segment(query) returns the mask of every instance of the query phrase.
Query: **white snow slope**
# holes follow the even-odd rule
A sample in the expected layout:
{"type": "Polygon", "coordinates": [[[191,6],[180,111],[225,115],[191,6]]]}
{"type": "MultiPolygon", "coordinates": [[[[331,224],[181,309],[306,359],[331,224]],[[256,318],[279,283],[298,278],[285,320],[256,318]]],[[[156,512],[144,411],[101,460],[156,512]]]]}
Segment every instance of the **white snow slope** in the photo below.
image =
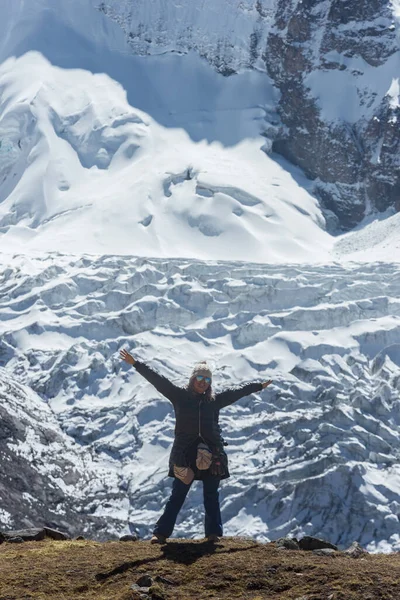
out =
{"type": "Polygon", "coordinates": [[[292,257],[311,260],[316,247],[326,259],[332,242],[322,228],[324,221],[316,201],[283,167],[259,149],[266,142],[264,138],[247,139],[232,147],[224,147],[219,143],[193,142],[182,129],[165,129],[147,115],[129,106],[123,89],[105,75],[93,75],[85,71],[66,71],[52,66],[36,52],[17,59],[8,59],[0,69],[0,84],[3,88],[0,131],[6,143],[0,168],[1,188],[0,226],[3,232],[0,247],[2,251],[59,250],[72,249],[76,252],[99,252],[156,256],[183,256],[187,257],[267,261],[288,260],[292,257]]]}
{"type": "MultiPolygon", "coordinates": [[[[62,251],[108,253],[160,257],[181,257],[245,260],[260,262],[323,262],[342,257],[350,260],[358,248],[353,242],[343,253],[335,248],[335,240],[325,232],[325,221],[315,197],[310,192],[312,184],[295,168],[262,150],[271,148],[267,132],[276,126],[277,91],[264,71],[242,71],[233,77],[223,77],[195,53],[143,57],[133,56],[122,29],[88,0],[78,5],[75,0],[55,4],[49,0],[33,0],[28,4],[4,0],[0,8],[0,183],[0,252],[62,251]]],[[[385,228],[390,226],[389,218],[374,240],[377,247],[385,240],[385,228]]],[[[373,260],[375,249],[362,253],[362,260],[373,260]]],[[[390,249],[382,254],[393,260],[390,249]]],[[[235,19],[235,28],[239,31],[241,22],[235,19]]],[[[394,243],[399,245],[399,237],[396,233],[394,243]]]]}
{"type": "MultiPolygon", "coordinates": [[[[56,416],[64,432],[97,456],[90,468],[110,473],[92,514],[108,519],[109,534],[135,529],[147,535],[169,493],[166,464],[173,433],[172,407],[118,357],[120,347],[132,348],[132,352],[183,386],[196,359],[207,358],[215,365],[215,387],[273,377],[274,386],[227,409],[221,425],[229,442],[232,478],[222,485],[222,508],[226,534],[250,535],[264,541],[286,535],[316,534],[343,545],[356,539],[372,550],[391,551],[400,548],[399,409],[399,266],[385,262],[368,264],[372,259],[398,261],[398,215],[368,225],[336,241],[325,232],[323,216],[302,173],[267,153],[270,143],[263,133],[276,125],[276,92],[265,73],[253,71],[223,79],[195,54],[139,57],[130,55],[122,30],[92,3],[4,0],[0,6],[0,294],[0,362],[10,376],[39,394],[56,416]]],[[[199,487],[188,497],[175,535],[202,535],[199,487]]]]}

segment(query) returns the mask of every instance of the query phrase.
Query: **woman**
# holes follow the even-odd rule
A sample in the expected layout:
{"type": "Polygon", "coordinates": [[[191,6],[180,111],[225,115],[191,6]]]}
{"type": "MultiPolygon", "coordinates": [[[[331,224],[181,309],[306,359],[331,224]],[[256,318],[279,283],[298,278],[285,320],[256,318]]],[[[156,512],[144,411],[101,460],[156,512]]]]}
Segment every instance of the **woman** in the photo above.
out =
{"type": "Polygon", "coordinates": [[[174,407],[176,420],[175,429],[175,438],[169,459],[169,476],[174,478],[171,495],[164,510],[154,529],[151,543],[164,543],[172,533],[176,520],[193,480],[202,480],[205,515],[205,535],[210,542],[217,542],[223,531],[219,502],[219,482],[229,476],[227,456],[224,450],[218,420],[220,409],[233,403],[242,397],[261,390],[268,386],[272,380],[261,383],[252,383],[214,395],[211,387],[212,375],[207,363],[203,361],[195,365],[186,388],[180,388],[143,363],[137,360],[126,350],[121,350],[120,357],[130,364],[162,394],[171,401],[174,407]]]}

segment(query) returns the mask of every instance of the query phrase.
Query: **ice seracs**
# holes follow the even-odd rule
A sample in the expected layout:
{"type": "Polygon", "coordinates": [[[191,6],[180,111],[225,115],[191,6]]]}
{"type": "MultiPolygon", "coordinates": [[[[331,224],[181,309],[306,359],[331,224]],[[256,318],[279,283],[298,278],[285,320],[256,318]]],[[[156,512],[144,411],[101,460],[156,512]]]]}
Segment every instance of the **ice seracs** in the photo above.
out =
{"type": "MultiPolygon", "coordinates": [[[[264,541],[286,536],[316,535],[344,547],[356,539],[370,550],[390,551],[399,548],[400,476],[398,467],[400,355],[399,351],[400,309],[398,298],[400,278],[399,265],[272,265],[180,259],[154,259],[84,255],[9,256],[3,261],[0,309],[2,361],[8,377],[33,390],[46,404],[42,410],[52,411],[52,420],[90,456],[90,511],[104,523],[104,531],[122,533],[128,528],[146,536],[159,514],[159,505],[168,495],[167,463],[174,425],[171,404],[118,359],[123,346],[183,387],[194,363],[205,357],[213,366],[215,388],[272,377],[273,385],[221,412],[221,424],[232,467],[232,477],[222,486],[222,513],[227,535],[250,535],[264,541]]],[[[200,488],[189,497],[175,535],[202,534],[202,515],[198,511],[200,488]]]]}

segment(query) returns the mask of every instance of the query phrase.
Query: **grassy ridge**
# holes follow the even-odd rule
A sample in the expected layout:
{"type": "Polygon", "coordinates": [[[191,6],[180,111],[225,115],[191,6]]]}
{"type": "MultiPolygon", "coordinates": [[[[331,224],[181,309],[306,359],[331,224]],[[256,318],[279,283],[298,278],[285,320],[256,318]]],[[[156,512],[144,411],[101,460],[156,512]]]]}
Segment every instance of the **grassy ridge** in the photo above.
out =
{"type": "Polygon", "coordinates": [[[91,600],[137,600],[140,596],[130,588],[142,574],[149,574],[155,581],[146,597],[155,600],[265,600],[400,600],[400,558],[399,554],[383,555],[369,555],[355,560],[339,553],[333,557],[324,557],[303,551],[278,550],[274,544],[259,544],[251,540],[238,538],[226,538],[214,546],[201,540],[174,540],[163,546],[151,546],[148,541],[127,542],[59,541],[49,540],[19,544],[3,543],[0,547],[0,600],[68,600],[72,599],[91,600]]]}

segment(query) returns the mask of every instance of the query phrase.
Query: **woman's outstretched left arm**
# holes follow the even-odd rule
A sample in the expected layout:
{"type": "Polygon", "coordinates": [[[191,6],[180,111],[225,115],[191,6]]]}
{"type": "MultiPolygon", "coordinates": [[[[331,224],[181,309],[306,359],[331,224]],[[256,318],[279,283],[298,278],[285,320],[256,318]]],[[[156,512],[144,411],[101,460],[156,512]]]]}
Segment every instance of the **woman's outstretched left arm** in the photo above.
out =
{"type": "Polygon", "coordinates": [[[215,401],[218,408],[222,408],[234,403],[241,398],[264,389],[272,383],[272,380],[269,380],[262,383],[250,383],[240,387],[236,388],[229,389],[223,392],[216,394],[215,401]]]}

